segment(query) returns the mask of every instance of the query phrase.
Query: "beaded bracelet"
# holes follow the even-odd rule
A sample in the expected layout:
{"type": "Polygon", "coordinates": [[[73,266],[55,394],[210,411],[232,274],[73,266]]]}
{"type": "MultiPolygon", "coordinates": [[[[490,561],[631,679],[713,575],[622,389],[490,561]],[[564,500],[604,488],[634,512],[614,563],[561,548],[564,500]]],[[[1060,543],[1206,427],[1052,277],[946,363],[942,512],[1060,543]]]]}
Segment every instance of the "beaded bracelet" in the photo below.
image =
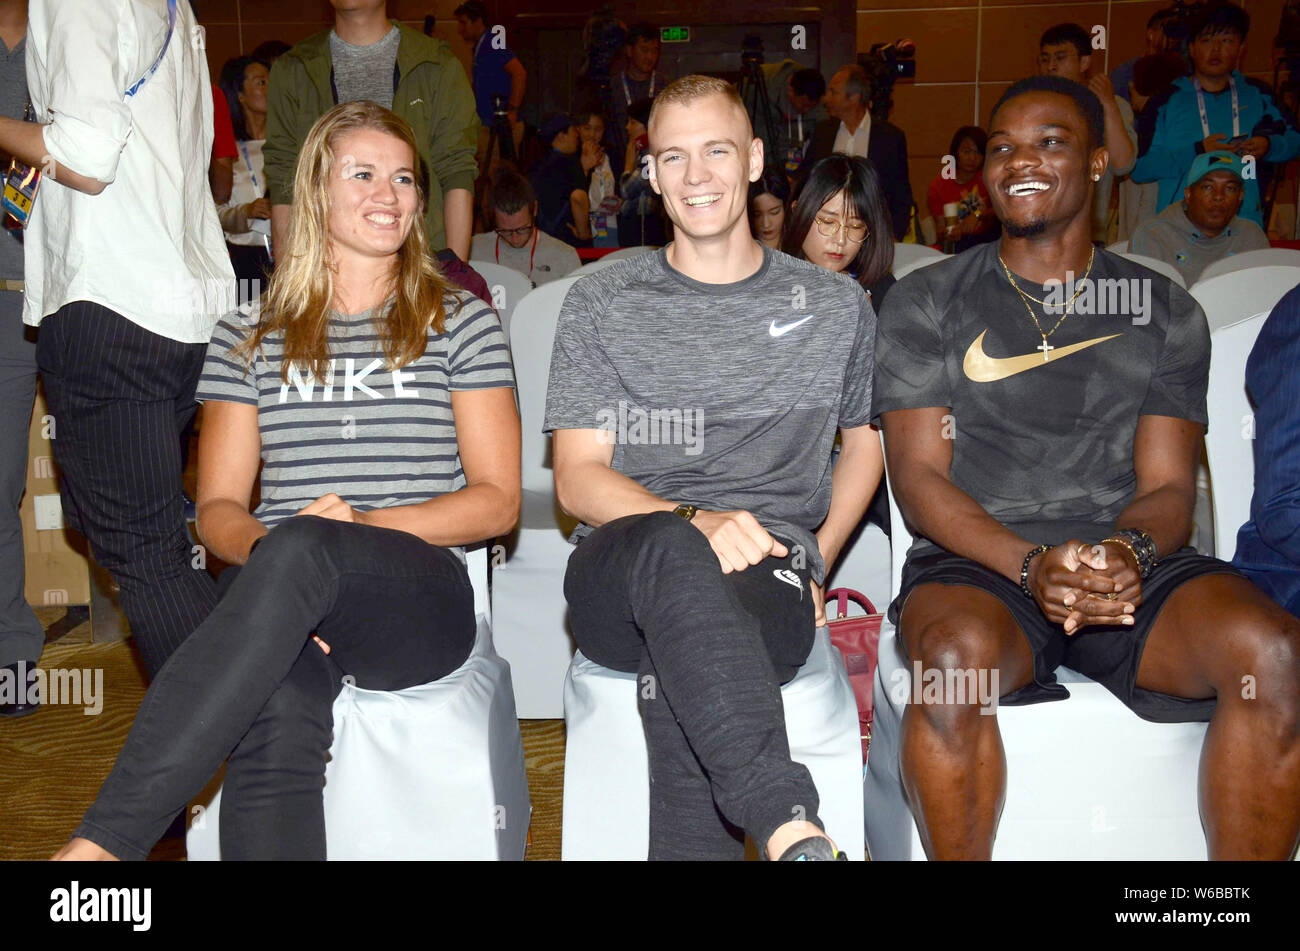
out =
{"type": "Polygon", "coordinates": [[[1026,554],[1022,563],[1020,586],[1023,593],[1032,600],[1034,596],[1027,582],[1030,563],[1034,557],[1050,550],[1052,546],[1044,544],[1040,544],[1026,554]]]}

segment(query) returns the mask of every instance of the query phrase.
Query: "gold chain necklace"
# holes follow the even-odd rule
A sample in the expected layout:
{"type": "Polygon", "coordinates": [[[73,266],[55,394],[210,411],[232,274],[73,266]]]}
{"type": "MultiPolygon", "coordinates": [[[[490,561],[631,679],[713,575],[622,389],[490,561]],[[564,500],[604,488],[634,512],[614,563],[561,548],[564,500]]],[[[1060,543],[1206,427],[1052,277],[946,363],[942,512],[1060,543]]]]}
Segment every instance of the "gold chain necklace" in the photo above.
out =
{"type": "Polygon", "coordinates": [[[1049,352],[1056,348],[1047,343],[1047,338],[1056,331],[1071,313],[1074,305],[1084,288],[1095,259],[1095,245],[1091,249],[1088,265],[1084,275],[1077,283],[1078,287],[1066,306],[1065,312],[1051,329],[1044,332],[1034,310],[1029,304],[1031,300],[1045,307],[1051,306],[1045,301],[1032,296],[1022,290],[1016,282],[1012,274],[999,253],[998,258],[1008,281],[1021,298],[1029,315],[1042,339],[1042,344],[1037,348],[1043,352],[1045,363],[1049,361],[1049,352]]]}

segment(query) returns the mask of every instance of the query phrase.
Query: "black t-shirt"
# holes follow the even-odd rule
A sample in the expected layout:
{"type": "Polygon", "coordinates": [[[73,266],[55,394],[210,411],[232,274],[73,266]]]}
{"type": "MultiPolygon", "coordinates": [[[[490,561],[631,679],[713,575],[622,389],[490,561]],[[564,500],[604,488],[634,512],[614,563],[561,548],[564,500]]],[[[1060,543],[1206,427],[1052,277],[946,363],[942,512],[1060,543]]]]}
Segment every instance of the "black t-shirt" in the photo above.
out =
{"type": "MultiPolygon", "coordinates": [[[[1108,532],[1134,495],[1133,441],[1140,415],[1163,415],[1207,424],[1206,398],[1210,345],[1207,321],[1199,305],[1181,288],[1157,273],[1109,252],[1097,250],[1091,277],[1074,308],[1048,339],[1050,361],[1042,363],[1042,336],[998,261],[999,244],[988,244],[909,274],[888,292],[878,322],[873,414],[911,408],[949,407],[946,434],[955,440],[951,479],[995,518],[1033,542],[1057,544],[1070,538],[1095,539],[1108,532]]],[[[1050,289],[1019,277],[1019,287],[1035,297],[1061,305],[1052,313],[1033,303],[1042,331],[1052,331],[1073,289],[1050,289]]],[[[932,550],[928,542],[919,542],[914,551],[932,550]]]]}
{"type": "Polygon", "coordinates": [[[535,167],[531,177],[538,201],[538,212],[537,223],[541,230],[570,244],[576,244],[578,240],[566,225],[574,223],[570,203],[570,198],[574,190],[587,191],[587,182],[581,168],[580,157],[576,154],[569,155],[554,149],[535,167]]]}

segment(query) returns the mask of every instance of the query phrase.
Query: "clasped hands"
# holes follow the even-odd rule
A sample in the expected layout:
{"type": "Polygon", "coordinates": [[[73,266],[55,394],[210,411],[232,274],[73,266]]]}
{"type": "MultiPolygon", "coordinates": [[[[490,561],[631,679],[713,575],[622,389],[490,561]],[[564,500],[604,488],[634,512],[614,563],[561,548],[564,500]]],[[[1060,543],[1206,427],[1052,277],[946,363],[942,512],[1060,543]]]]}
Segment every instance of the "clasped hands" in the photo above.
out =
{"type": "Polygon", "coordinates": [[[1092,544],[1072,539],[1031,559],[1026,583],[1044,614],[1051,622],[1062,624],[1066,634],[1072,634],[1084,627],[1095,625],[1130,625],[1134,623],[1133,614],[1142,601],[1141,578],[1135,558],[1124,546],[1111,542],[1092,544]]]}

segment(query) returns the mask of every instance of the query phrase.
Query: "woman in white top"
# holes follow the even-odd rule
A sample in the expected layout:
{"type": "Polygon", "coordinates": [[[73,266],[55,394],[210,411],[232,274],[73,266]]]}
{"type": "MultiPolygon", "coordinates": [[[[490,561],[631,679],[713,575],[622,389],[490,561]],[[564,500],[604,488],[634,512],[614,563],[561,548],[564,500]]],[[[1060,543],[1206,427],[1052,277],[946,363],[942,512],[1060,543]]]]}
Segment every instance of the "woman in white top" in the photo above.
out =
{"type": "Polygon", "coordinates": [[[589,112],[575,117],[582,141],[583,168],[585,172],[592,161],[596,162],[590,169],[589,187],[590,211],[609,213],[617,211],[619,201],[616,188],[616,182],[609,159],[602,146],[606,125],[600,112],[589,112]]]}
{"type": "Polygon", "coordinates": [[[270,272],[269,239],[270,209],[262,156],[267,113],[268,65],[250,57],[239,57],[227,61],[222,70],[220,84],[228,102],[239,152],[235,162],[233,184],[230,200],[217,208],[239,287],[239,300],[241,304],[260,295],[263,284],[270,272]]]}

